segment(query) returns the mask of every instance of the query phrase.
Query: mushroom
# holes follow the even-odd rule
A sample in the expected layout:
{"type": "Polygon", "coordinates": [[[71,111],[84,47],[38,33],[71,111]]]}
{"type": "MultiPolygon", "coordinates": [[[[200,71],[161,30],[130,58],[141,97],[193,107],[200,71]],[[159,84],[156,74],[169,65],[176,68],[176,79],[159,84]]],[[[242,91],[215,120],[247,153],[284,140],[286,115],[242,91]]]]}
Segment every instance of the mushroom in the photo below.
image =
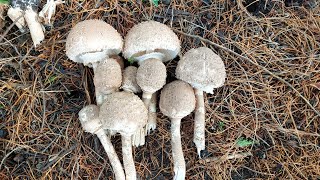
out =
{"type": "Polygon", "coordinates": [[[136,81],[137,67],[133,66],[129,66],[125,68],[123,72],[123,77],[122,84],[121,88],[125,91],[127,92],[131,92],[135,94],[141,92],[141,88],[139,86],[136,81]]]}
{"type": "Polygon", "coordinates": [[[111,26],[105,22],[101,20],[86,20],[81,22],[80,22],[73,27],[68,36],[66,42],[66,54],[71,60],[75,62],[82,63],[86,66],[93,67],[94,71],[97,67],[98,63],[105,60],[113,55],[117,55],[122,51],[123,41],[121,35],[111,26]]]}
{"type": "Polygon", "coordinates": [[[162,113],[167,116],[171,119],[171,135],[172,155],[174,163],[174,180],[185,180],[186,167],[183,154],[181,143],[180,127],[181,119],[191,113],[195,108],[195,96],[193,88],[187,83],[180,80],[176,80],[168,84],[163,88],[161,92],[159,106],[162,113]]]}
{"type": "Polygon", "coordinates": [[[121,134],[123,159],[124,167],[127,180],[136,180],[136,172],[133,158],[132,153],[132,147],[131,136],[139,129],[145,126],[148,117],[147,110],[144,104],[140,98],[132,93],[126,92],[116,92],[109,95],[100,107],[100,112],[99,116],[102,122],[104,130],[106,129],[117,132],[121,134]]]}
{"type": "Polygon", "coordinates": [[[108,94],[113,93],[117,91],[121,85],[122,80],[122,76],[120,64],[114,59],[107,59],[104,61],[100,62],[98,67],[96,67],[94,78],[95,91],[96,95],[96,101],[98,106],[100,106],[103,102],[108,94]]]}
{"type": "Polygon", "coordinates": [[[17,27],[23,32],[24,31],[23,27],[25,26],[25,21],[30,31],[31,37],[33,41],[35,48],[44,38],[44,31],[42,25],[38,20],[38,10],[39,0],[11,0],[10,6],[11,4],[11,6],[8,11],[8,15],[12,21],[16,22],[17,27]]]}
{"type": "MultiPolygon", "coordinates": [[[[137,62],[140,66],[137,72],[137,83],[141,88],[143,92],[143,100],[147,108],[148,107],[153,93],[157,91],[162,88],[166,81],[166,69],[163,63],[164,62],[174,59],[180,51],[180,42],[177,36],[170,28],[163,24],[158,22],[152,21],[146,21],[136,25],[131,29],[129,31],[125,39],[124,51],[123,54],[126,59],[137,62]]],[[[149,125],[152,123],[157,123],[153,121],[149,121],[147,127],[150,129],[146,129],[144,133],[149,132],[151,127],[156,127],[156,124],[149,125]]]]}
{"type": "Polygon", "coordinates": [[[195,116],[194,137],[193,143],[195,143],[199,157],[200,157],[201,150],[205,150],[205,109],[204,104],[203,91],[212,94],[214,88],[221,87],[224,83],[226,77],[226,73],[224,64],[221,58],[210,49],[205,47],[199,47],[201,48],[192,49],[185,53],[178,63],[176,70],[176,76],[177,78],[187,82],[194,87],[197,101],[195,116]]]}
{"type": "Polygon", "coordinates": [[[115,176],[117,180],[124,180],[125,176],[122,165],[109,138],[105,133],[103,127],[102,129],[102,124],[99,118],[99,107],[95,105],[88,105],[81,109],[79,113],[79,119],[84,130],[89,133],[96,134],[104,148],[106,152],[112,167],[115,173],[115,176]]]}

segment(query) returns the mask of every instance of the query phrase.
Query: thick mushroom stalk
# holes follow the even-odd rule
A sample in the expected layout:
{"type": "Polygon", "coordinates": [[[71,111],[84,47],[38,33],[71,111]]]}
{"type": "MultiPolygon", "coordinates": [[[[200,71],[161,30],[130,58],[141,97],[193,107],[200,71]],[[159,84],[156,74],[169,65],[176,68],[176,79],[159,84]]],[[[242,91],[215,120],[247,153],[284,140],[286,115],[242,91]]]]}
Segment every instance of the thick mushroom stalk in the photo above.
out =
{"type": "Polygon", "coordinates": [[[185,82],[177,80],[168,84],[163,88],[161,92],[159,106],[162,113],[167,116],[171,119],[171,135],[172,153],[174,164],[174,171],[175,173],[174,180],[184,180],[186,171],[186,167],[183,154],[181,142],[180,127],[181,119],[191,113],[195,108],[195,95],[193,89],[190,85],[185,82]]]}
{"type": "Polygon", "coordinates": [[[115,174],[115,176],[117,180],[121,180],[125,179],[125,175],[120,161],[110,140],[105,133],[102,127],[101,121],[100,120],[98,116],[99,116],[99,107],[95,105],[89,105],[82,108],[82,109],[79,113],[79,119],[84,130],[89,133],[96,134],[104,148],[106,152],[110,162],[115,174]]]}
{"type": "Polygon", "coordinates": [[[193,140],[196,146],[199,157],[201,157],[201,150],[205,150],[205,108],[204,104],[203,91],[212,94],[214,88],[221,87],[224,83],[226,76],[226,72],[224,64],[221,58],[210,49],[205,47],[201,47],[196,49],[192,49],[185,53],[178,63],[176,70],[176,74],[177,78],[189,83],[193,86],[196,92],[197,101],[197,105],[195,115],[194,136],[193,140]]]}
{"type": "Polygon", "coordinates": [[[171,137],[172,155],[174,163],[174,180],[184,180],[185,178],[186,167],[184,158],[183,153],[181,141],[180,129],[181,119],[179,118],[171,118],[171,137]]]}
{"type": "Polygon", "coordinates": [[[146,130],[147,134],[150,134],[151,130],[155,130],[157,125],[157,115],[156,111],[157,105],[157,95],[158,93],[156,92],[152,94],[151,100],[149,106],[148,118],[148,122],[146,126],[146,130]]]}
{"type": "Polygon", "coordinates": [[[12,0],[10,9],[8,11],[8,15],[12,21],[16,21],[16,25],[23,33],[24,29],[23,28],[25,24],[24,19],[30,31],[31,36],[35,47],[41,43],[44,39],[44,30],[41,24],[38,20],[38,14],[37,9],[39,4],[39,0],[12,0]],[[20,15],[24,15],[23,19],[20,15]]]}
{"type": "MultiPolygon", "coordinates": [[[[166,78],[166,72],[165,65],[162,63],[174,59],[180,51],[180,42],[177,36],[170,28],[165,25],[155,21],[147,21],[138,24],[133,27],[128,33],[125,39],[125,43],[124,50],[123,54],[126,59],[131,60],[138,62],[140,66],[138,69],[137,77],[137,81],[143,92],[143,100],[147,108],[148,107],[153,93],[161,89],[165,82],[166,78]]],[[[149,132],[156,125],[148,123],[145,133],[149,132]]]]}
{"type": "Polygon", "coordinates": [[[132,93],[126,92],[116,92],[107,96],[100,108],[100,115],[104,129],[108,129],[121,134],[122,138],[123,161],[127,180],[136,180],[136,172],[133,158],[132,153],[132,147],[131,136],[138,130],[145,126],[147,119],[147,110],[140,98],[132,93]]]}

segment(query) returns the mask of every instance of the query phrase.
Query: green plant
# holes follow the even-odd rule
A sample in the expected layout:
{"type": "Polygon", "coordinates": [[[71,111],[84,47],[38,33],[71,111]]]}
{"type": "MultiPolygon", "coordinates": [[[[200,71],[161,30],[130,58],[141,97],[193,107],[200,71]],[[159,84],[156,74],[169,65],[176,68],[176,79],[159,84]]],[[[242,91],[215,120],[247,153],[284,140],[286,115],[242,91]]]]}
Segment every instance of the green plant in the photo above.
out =
{"type": "Polygon", "coordinates": [[[240,139],[237,139],[236,145],[239,147],[244,147],[249,146],[255,144],[256,144],[256,142],[252,140],[246,139],[242,137],[238,138],[240,139]]]}
{"type": "Polygon", "coordinates": [[[218,129],[221,131],[225,129],[225,123],[223,121],[219,121],[218,124],[218,129]]]}
{"type": "Polygon", "coordinates": [[[9,0],[0,0],[0,4],[9,4],[9,0]]]}
{"type": "Polygon", "coordinates": [[[130,57],[128,60],[128,61],[130,64],[131,66],[133,64],[135,60],[134,57],[130,57]]]}

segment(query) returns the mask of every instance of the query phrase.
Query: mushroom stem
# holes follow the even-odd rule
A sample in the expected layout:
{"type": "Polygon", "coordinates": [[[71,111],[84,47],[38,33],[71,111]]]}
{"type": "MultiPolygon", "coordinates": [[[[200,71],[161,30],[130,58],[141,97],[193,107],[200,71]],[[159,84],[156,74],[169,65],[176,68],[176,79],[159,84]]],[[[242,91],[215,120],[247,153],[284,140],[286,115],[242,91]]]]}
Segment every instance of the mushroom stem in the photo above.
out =
{"type": "Polygon", "coordinates": [[[153,93],[147,92],[143,92],[142,99],[146,107],[148,108],[150,103],[151,99],[153,93]]]}
{"type": "Polygon", "coordinates": [[[155,130],[157,125],[157,116],[156,112],[157,98],[157,92],[155,93],[153,93],[151,99],[148,109],[149,109],[148,116],[148,121],[146,127],[146,132],[145,130],[146,135],[149,134],[150,134],[151,130],[155,130]]]}
{"type": "Polygon", "coordinates": [[[131,136],[124,135],[123,134],[121,138],[122,142],[122,146],[123,162],[126,176],[126,180],[136,180],[136,171],[134,162],[132,154],[131,136]]]}
{"type": "Polygon", "coordinates": [[[186,167],[183,154],[181,142],[180,127],[181,122],[181,118],[171,118],[171,137],[172,153],[174,164],[174,171],[175,175],[174,176],[174,180],[184,180],[185,178],[186,167]]]}
{"type": "Polygon", "coordinates": [[[195,119],[194,128],[194,137],[193,142],[195,143],[197,150],[198,155],[201,159],[201,150],[204,150],[205,148],[205,111],[204,102],[203,91],[198,89],[195,89],[196,103],[195,119]]]}
{"type": "Polygon", "coordinates": [[[25,14],[24,17],[30,30],[31,37],[33,41],[35,47],[39,44],[40,44],[43,39],[44,41],[44,33],[41,25],[38,20],[38,14],[30,8],[28,8],[25,10],[25,14]]]}
{"type": "Polygon", "coordinates": [[[106,152],[110,162],[115,174],[115,178],[118,180],[123,180],[125,179],[125,175],[120,161],[110,140],[105,133],[105,132],[101,127],[96,133],[96,134],[98,137],[106,152]]]}

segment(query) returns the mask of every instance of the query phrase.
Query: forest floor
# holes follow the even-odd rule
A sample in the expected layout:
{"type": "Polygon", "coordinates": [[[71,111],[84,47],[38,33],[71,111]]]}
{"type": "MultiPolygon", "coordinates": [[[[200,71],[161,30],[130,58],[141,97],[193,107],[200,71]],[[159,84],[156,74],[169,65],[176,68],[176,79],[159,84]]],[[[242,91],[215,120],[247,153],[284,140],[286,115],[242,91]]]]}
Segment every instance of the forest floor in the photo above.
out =
{"type": "MultiPolygon", "coordinates": [[[[201,153],[202,159],[198,158],[195,146],[192,141],[194,113],[183,119],[181,129],[183,150],[187,168],[187,179],[320,179],[320,6],[318,1],[287,0],[283,1],[251,0],[177,1],[173,0],[153,1],[83,1],[70,1],[58,6],[53,27],[47,27],[45,39],[40,46],[34,48],[29,32],[21,33],[5,15],[5,26],[1,31],[0,54],[0,179],[113,179],[113,173],[106,154],[97,137],[82,130],[77,114],[81,108],[88,104],[95,103],[92,69],[70,61],[65,54],[65,41],[69,31],[78,22],[88,19],[101,19],[112,25],[123,36],[137,23],[147,20],[153,20],[161,22],[172,28],[182,42],[181,56],[190,49],[202,46],[209,47],[221,56],[226,66],[227,78],[224,87],[215,89],[213,95],[205,94],[206,116],[206,150],[201,153]]],[[[158,128],[147,137],[145,146],[134,149],[136,170],[141,179],[173,179],[173,167],[169,132],[170,120],[158,112],[158,128]]],[[[168,82],[174,80],[174,72],[179,57],[165,64],[168,70],[168,82]]],[[[112,140],[121,160],[121,137],[115,136],[112,140]]],[[[40,8],[46,2],[42,0],[40,8]]]]}

